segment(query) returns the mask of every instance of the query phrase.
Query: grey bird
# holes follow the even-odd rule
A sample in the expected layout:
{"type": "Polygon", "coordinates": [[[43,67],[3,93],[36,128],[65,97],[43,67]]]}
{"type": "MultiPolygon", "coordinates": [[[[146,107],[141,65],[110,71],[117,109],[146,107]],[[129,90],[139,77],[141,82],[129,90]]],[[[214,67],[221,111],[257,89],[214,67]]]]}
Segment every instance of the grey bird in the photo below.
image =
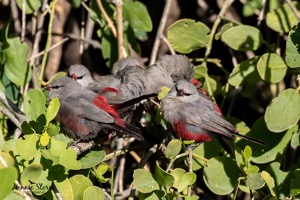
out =
{"type": "Polygon", "coordinates": [[[50,100],[56,97],[60,100],[60,108],[56,118],[62,125],[67,135],[77,141],[88,141],[98,137],[103,137],[108,139],[109,134],[113,131],[117,131],[117,133],[126,134],[140,140],[144,139],[139,128],[124,122],[113,108],[109,105],[104,97],[91,91],[86,89],[76,81],[68,77],[62,77],[56,79],[44,87],[49,91],[49,98],[50,100]]]}
{"type": "Polygon", "coordinates": [[[209,141],[214,137],[219,138],[224,138],[233,140],[235,136],[237,136],[255,143],[266,145],[265,142],[260,140],[251,138],[247,136],[239,134],[235,127],[223,118],[217,108],[215,103],[203,94],[198,92],[196,87],[193,84],[183,80],[180,80],[175,83],[166,97],[161,100],[161,109],[164,120],[171,125],[177,137],[186,140],[193,140],[198,143],[209,141]]]}

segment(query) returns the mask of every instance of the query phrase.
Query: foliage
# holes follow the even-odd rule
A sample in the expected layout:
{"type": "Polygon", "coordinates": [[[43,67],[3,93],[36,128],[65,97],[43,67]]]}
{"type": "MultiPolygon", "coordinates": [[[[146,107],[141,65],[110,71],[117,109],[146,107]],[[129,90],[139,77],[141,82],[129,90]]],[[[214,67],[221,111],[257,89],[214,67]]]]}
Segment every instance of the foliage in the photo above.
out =
{"type": "MultiPolygon", "coordinates": [[[[253,17],[256,11],[265,11],[265,26],[258,27],[250,21],[240,22],[226,18],[225,14],[232,1],[226,0],[218,13],[214,22],[209,24],[190,18],[178,19],[167,28],[166,38],[171,48],[178,53],[187,54],[195,65],[195,78],[201,82],[204,90],[221,105],[222,110],[238,114],[239,118],[227,118],[242,134],[266,141],[268,145],[262,146],[237,139],[230,144],[235,147],[234,154],[227,153],[217,140],[201,144],[195,148],[186,148],[190,142],[168,137],[164,149],[162,144],[136,144],[138,148],[132,150],[140,158],[137,165],[127,153],[131,150],[108,149],[106,144],[100,144],[94,148],[78,156],[75,150],[67,147],[73,142],[63,134],[55,118],[59,110],[60,104],[57,98],[47,103],[47,95],[41,88],[46,82],[43,77],[45,62],[37,66],[28,60],[31,56],[32,48],[13,32],[13,23],[9,19],[2,27],[0,38],[0,70],[1,74],[0,89],[5,96],[1,101],[0,140],[0,199],[23,199],[28,195],[38,199],[83,199],[114,199],[117,174],[120,178],[120,169],[116,164],[121,165],[117,159],[131,159],[125,171],[124,185],[130,190],[129,198],[148,199],[178,199],[195,200],[208,195],[212,199],[225,194],[235,200],[241,192],[248,193],[254,199],[300,199],[299,130],[300,108],[299,78],[300,54],[299,45],[300,25],[299,20],[300,2],[280,4],[276,1],[265,1],[270,5],[264,5],[258,0],[249,0],[242,6],[242,18],[253,17]],[[21,108],[27,119],[19,125],[12,120],[17,116],[15,111],[10,111],[15,117],[10,117],[4,111],[8,109],[4,102],[5,98],[9,99],[16,107],[21,108]],[[251,98],[240,111],[234,106],[238,91],[241,98],[251,98]],[[236,60],[236,64],[232,64],[227,58],[215,56],[212,52],[220,50],[218,44],[222,46],[221,52],[236,60]],[[254,109],[260,115],[249,122],[244,116],[254,109]],[[150,149],[155,147],[159,156],[152,155],[150,149]],[[22,135],[18,137],[18,128],[21,128],[22,135]],[[298,11],[297,15],[292,8],[298,11]]],[[[154,26],[147,7],[141,1],[123,0],[123,22],[122,20],[124,51],[128,54],[134,52],[140,55],[146,55],[141,44],[147,40],[154,26]]],[[[104,65],[110,67],[118,58],[118,42],[110,25],[99,7],[98,1],[91,1],[87,9],[88,15],[97,25],[95,31],[97,39],[101,44],[101,55],[105,61],[104,65]]],[[[159,106],[155,114],[150,113],[145,117],[149,127],[155,132],[161,124],[166,134],[172,131],[165,125],[160,115],[159,106]]],[[[44,11],[40,0],[26,0],[25,11],[28,17],[44,11]]],[[[117,26],[117,3],[101,1],[113,24],[117,26]]],[[[72,1],[73,9],[88,5],[83,1],[72,1]]],[[[169,91],[165,86],[157,98],[163,99],[169,91]]],[[[53,0],[47,9],[54,11],[57,2],[53,0]]],[[[49,48],[46,44],[43,50],[46,60],[49,48]]],[[[23,8],[22,1],[16,0],[20,12],[23,8]]],[[[49,17],[47,25],[51,25],[52,16],[48,13],[49,17]]],[[[55,77],[64,76],[64,73],[58,72],[55,77]]]]}

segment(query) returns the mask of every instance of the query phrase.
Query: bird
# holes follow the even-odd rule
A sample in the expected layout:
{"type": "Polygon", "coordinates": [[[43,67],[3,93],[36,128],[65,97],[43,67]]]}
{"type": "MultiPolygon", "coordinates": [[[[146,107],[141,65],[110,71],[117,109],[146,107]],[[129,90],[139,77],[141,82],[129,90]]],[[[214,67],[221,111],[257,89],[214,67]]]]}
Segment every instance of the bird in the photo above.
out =
{"type": "Polygon", "coordinates": [[[125,122],[112,107],[108,104],[106,99],[102,96],[92,91],[88,90],[76,81],[68,77],[60,77],[50,83],[45,85],[45,89],[49,91],[49,99],[51,100],[57,97],[60,102],[60,108],[56,118],[61,124],[67,135],[76,141],[76,143],[80,141],[88,141],[100,137],[109,139],[111,131],[115,131],[122,135],[127,134],[139,140],[144,140],[140,129],[139,128],[125,122]]]}
{"type": "Polygon", "coordinates": [[[183,140],[192,140],[199,144],[203,142],[211,141],[212,137],[219,138],[223,138],[233,140],[236,136],[261,145],[267,145],[264,141],[248,137],[248,136],[239,134],[235,127],[225,119],[223,117],[215,103],[211,99],[200,92],[197,89],[193,84],[185,80],[178,80],[172,87],[166,97],[161,100],[161,111],[164,120],[171,125],[174,132],[177,138],[181,138],[183,140]]]}

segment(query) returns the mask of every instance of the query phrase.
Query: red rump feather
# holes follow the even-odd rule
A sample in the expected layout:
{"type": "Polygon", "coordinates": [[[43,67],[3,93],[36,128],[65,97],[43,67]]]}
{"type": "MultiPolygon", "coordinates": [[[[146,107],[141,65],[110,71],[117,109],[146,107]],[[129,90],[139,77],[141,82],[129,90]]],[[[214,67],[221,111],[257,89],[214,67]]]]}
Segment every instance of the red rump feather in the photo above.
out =
{"type": "Polygon", "coordinates": [[[118,114],[107,102],[106,98],[100,95],[97,95],[93,100],[93,104],[97,106],[99,108],[105,111],[111,115],[115,120],[115,123],[120,126],[124,128],[126,127],[126,125],[123,119],[120,118],[118,114]]]}
{"type": "Polygon", "coordinates": [[[181,138],[185,140],[195,140],[197,142],[210,141],[211,139],[211,138],[208,134],[204,133],[199,133],[189,132],[186,128],[186,123],[182,121],[178,120],[173,126],[173,130],[174,129],[177,136],[177,137],[181,138]]]}
{"type": "Polygon", "coordinates": [[[106,92],[110,92],[119,93],[119,90],[115,88],[109,87],[107,87],[103,89],[102,90],[100,94],[102,94],[106,92]]]}

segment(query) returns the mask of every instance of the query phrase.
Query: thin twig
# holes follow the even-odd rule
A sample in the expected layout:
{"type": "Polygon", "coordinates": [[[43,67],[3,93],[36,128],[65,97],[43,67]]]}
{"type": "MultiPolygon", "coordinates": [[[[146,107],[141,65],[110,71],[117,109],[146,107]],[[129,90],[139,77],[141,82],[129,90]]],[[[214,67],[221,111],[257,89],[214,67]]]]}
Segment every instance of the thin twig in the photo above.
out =
{"type": "Polygon", "coordinates": [[[85,13],[83,8],[81,8],[81,23],[80,36],[80,40],[81,38],[80,43],[79,52],[82,56],[84,50],[84,46],[83,39],[85,36],[85,25],[86,27],[85,20],[85,13]]]}
{"type": "Polygon", "coordinates": [[[90,142],[84,142],[78,143],[74,145],[72,145],[68,148],[71,148],[75,150],[77,154],[78,155],[79,155],[89,150],[95,146],[96,146],[96,143],[92,140],[88,141],[90,142]]]}
{"type": "Polygon", "coordinates": [[[116,37],[117,39],[117,32],[112,20],[110,18],[106,12],[102,4],[101,0],[96,0],[98,6],[100,10],[103,15],[104,18],[107,22],[108,26],[111,30],[115,38],[116,37]]]}
{"type": "Polygon", "coordinates": [[[22,25],[21,38],[21,42],[24,42],[25,38],[26,26],[26,7],[25,0],[22,0],[22,25]]]}
{"type": "Polygon", "coordinates": [[[21,128],[21,124],[19,120],[15,117],[13,113],[7,109],[3,107],[0,109],[2,113],[6,116],[16,125],[18,129],[22,130],[21,128]]]}
{"type": "Polygon", "coordinates": [[[13,0],[9,2],[11,3],[10,4],[12,15],[13,20],[14,24],[14,28],[16,32],[17,33],[19,33],[17,34],[21,33],[21,24],[19,19],[19,15],[18,8],[16,3],[17,2],[13,0]]]}
{"type": "Polygon", "coordinates": [[[264,18],[266,9],[266,5],[267,1],[266,0],[262,0],[262,7],[258,17],[258,25],[260,25],[264,18]]]}
{"type": "Polygon", "coordinates": [[[117,18],[117,32],[118,50],[118,58],[120,59],[124,57],[128,57],[126,56],[123,54],[124,50],[123,37],[123,18],[122,9],[123,1],[121,0],[115,0],[113,1],[116,6],[117,18]]]}
{"type": "MultiPolygon", "coordinates": [[[[47,51],[48,52],[49,52],[57,47],[61,45],[70,39],[68,38],[64,38],[64,39],[49,47],[47,51]]],[[[36,54],[37,55],[33,55],[26,61],[30,61],[45,54],[45,51],[42,51],[36,54]]]]}
{"type": "Polygon", "coordinates": [[[297,18],[298,21],[300,21],[300,15],[297,9],[293,3],[292,4],[291,0],[286,0],[287,3],[297,18]]]}
{"type": "Polygon", "coordinates": [[[164,10],[161,19],[156,35],[154,43],[152,50],[150,61],[149,65],[152,65],[156,61],[160,43],[161,35],[163,35],[163,32],[165,28],[165,26],[169,12],[172,0],[166,0],[164,10]]]}
{"type": "MultiPolygon", "coordinates": [[[[81,1],[81,5],[87,10],[90,15],[93,15],[94,14],[93,10],[88,7],[85,3],[86,2],[81,1]]],[[[95,18],[96,22],[101,26],[99,27],[104,27],[103,23],[97,18],[96,20],[95,18]]]]}
{"type": "Polygon", "coordinates": [[[171,46],[169,42],[165,36],[163,35],[161,35],[161,38],[164,43],[165,41],[165,43],[169,49],[172,55],[175,55],[176,53],[171,46]]]}
{"type": "Polygon", "coordinates": [[[51,44],[52,32],[52,28],[53,22],[55,11],[55,6],[58,1],[59,0],[53,0],[50,5],[51,9],[50,18],[49,20],[48,33],[47,41],[45,47],[45,53],[43,57],[41,69],[39,79],[43,84],[44,71],[45,71],[46,64],[48,53],[49,48],[51,44]]]}

